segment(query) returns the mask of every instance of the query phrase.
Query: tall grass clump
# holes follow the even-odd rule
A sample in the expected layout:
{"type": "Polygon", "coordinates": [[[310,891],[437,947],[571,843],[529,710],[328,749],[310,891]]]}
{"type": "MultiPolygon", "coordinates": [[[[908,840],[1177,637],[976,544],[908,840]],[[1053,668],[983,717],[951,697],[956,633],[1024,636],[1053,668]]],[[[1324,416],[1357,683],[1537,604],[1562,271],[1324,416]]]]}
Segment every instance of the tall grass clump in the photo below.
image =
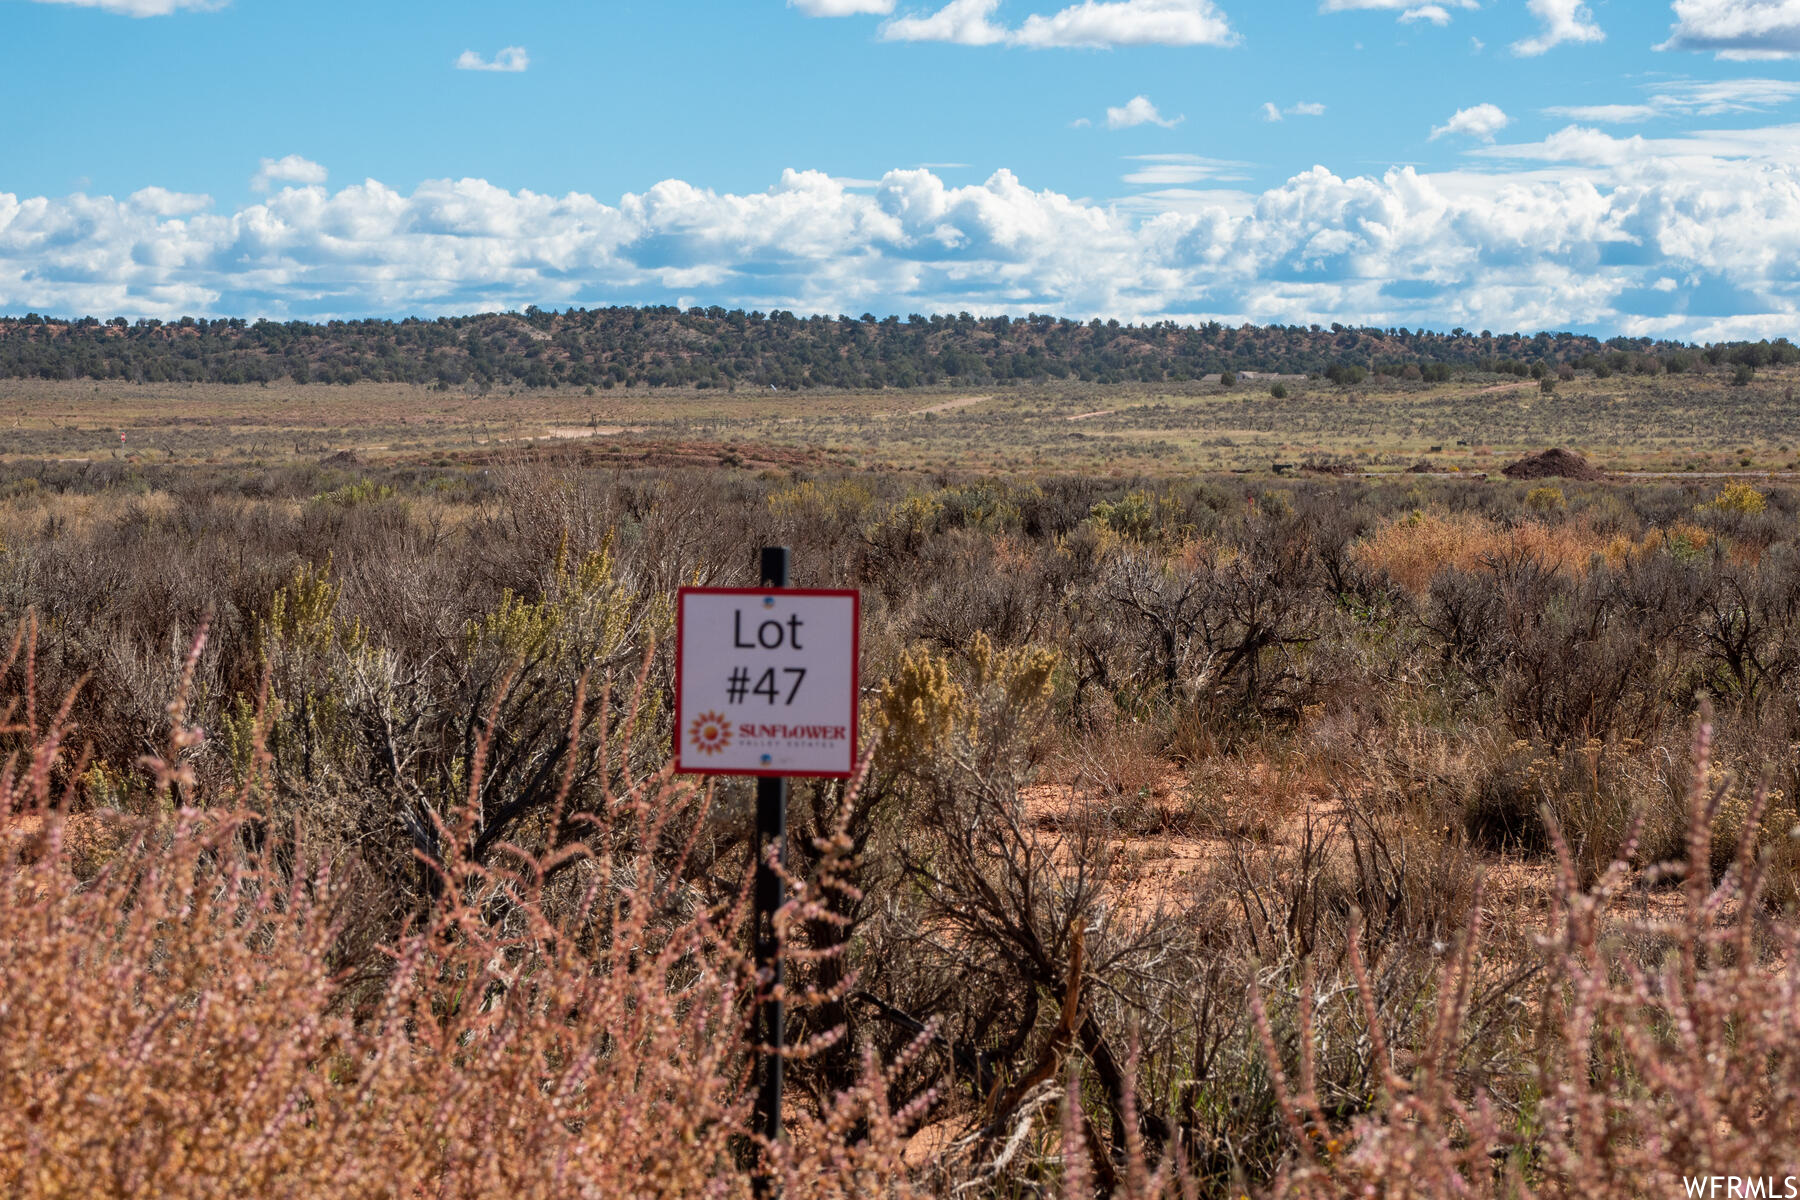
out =
{"type": "MultiPolygon", "coordinates": [[[[728,904],[705,903],[684,880],[679,860],[704,822],[708,795],[659,771],[608,790],[600,807],[549,836],[538,854],[511,845],[500,863],[479,864],[462,851],[479,812],[465,805],[444,824],[434,903],[364,954],[349,932],[360,919],[353,870],[310,847],[302,829],[268,829],[245,805],[269,767],[266,716],[256,718],[250,773],[236,797],[195,797],[180,755],[204,736],[184,719],[185,692],[169,705],[172,734],[143,764],[170,802],[165,814],[133,820],[124,848],[89,879],[79,875],[68,848],[68,709],[44,718],[26,697],[0,711],[11,748],[0,780],[0,1193],[23,1197],[610,1197],[747,1196],[756,1147],[747,1130],[748,1016],[761,982],[745,956],[743,887],[728,904]]],[[[853,1195],[893,1173],[900,1117],[886,1111],[879,1069],[872,1065],[818,1117],[798,1116],[792,1140],[767,1165],[795,1196],[853,1195]]],[[[782,918],[784,928],[818,903],[804,883],[782,918]]],[[[819,846],[828,874],[842,847],[819,846]]]]}
{"type": "Polygon", "coordinates": [[[1284,1072],[1291,1062],[1264,1033],[1290,1131],[1290,1156],[1273,1189],[1288,1197],[1485,1195],[1565,1197],[1683,1195],[1688,1180],[1719,1176],[1747,1180],[1782,1182],[1796,1173],[1800,1128],[1800,928],[1763,905],[1770,859],[1757,851],[1757,828],[1770,815],[1766,787],[1749,797],[1736,842],[1721,854],[1713,839],[1735,789],[1712,770],[1712,727],[1703,718],[1693,741],[1685,842],[1676,861],[1646,867],[1635,862],[1640,843],[1632,834],[1600,877],[1588,886],[1561,830],[1549,816],[1558,869],[1549,920],[1539,936],[1542,988],[1519,999],[1518,1036],[1531,1044],[1532,1067],[1513,1080],[1480,1082],[1456,1067],[1455,1048],[1469,1036],[1471,1006],[1489,984],[1475,964],[1483,925],[1473,920],[1444,969],[1430,1035],[1422,1046],[1399,1046],[1383,1035],[1367,973],[1357,964],[1357,995],[1368,1016],[1368,1051],[1380,1069],[1379,1103],[1346,1127],[1323,1115],[1309,1080],[1311,1043],[1303,1040],[1296,1085],[1284,1072]]]}
{"type": "MultiPolygon", "coordinates": [[[[1384,523],[1370,538],[1357,547],[1356,557],[1366,568],[1383,571],[1414,595],[1426,592],[1437,573],[1448,566],[1471,571],[1487,563],[1513,557],[1531,557],[1557,573],[1583,571],[1597,554],[1617,561],[1623,550],[1583,520],[1548,521],[1527,518],[1505,525],[1476,513],[1445,513],[1417,510],[1384,523]]],[[[1560,512],[1564,502],[1559,489],[1539,487],[1527,497],[1527,505],[1538,518],[1560,512]]]]}

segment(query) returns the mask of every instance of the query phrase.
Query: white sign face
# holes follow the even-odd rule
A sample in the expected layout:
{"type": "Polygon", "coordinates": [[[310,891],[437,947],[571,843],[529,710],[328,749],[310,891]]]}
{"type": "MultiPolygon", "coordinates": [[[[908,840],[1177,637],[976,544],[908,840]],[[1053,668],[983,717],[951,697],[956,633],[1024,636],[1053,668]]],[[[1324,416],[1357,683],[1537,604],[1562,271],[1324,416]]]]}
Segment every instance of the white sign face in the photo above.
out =
{"type": "Polygon", "coordinates": [[[854,591],[684,588],[679,591],[675,749],[676,770],[686,772],[775,776],[850,776],[856,768],[860,595],[854,591]]]}

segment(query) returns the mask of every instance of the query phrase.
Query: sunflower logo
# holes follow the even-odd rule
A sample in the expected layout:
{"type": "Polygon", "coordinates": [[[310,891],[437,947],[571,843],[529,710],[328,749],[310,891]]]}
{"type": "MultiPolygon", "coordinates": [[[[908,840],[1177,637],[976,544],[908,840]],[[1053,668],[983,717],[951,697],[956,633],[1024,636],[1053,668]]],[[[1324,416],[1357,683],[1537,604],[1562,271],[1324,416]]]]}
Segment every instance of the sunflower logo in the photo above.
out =
{"type": "Polygon", "coordinates": [[[715,712],[705,712],[696,717],[690,727],[690,737],[696,749],[703,754],[710,755],[721,752],[731,743],[733,724],[725,717],[715,712]]]}

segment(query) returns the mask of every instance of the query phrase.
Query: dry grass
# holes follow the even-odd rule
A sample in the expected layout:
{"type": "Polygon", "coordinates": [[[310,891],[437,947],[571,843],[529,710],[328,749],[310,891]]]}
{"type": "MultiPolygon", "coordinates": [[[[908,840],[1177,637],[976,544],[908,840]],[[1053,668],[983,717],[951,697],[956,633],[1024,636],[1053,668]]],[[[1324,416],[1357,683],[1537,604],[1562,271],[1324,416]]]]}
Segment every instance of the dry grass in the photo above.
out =
{"type": "Polygon", "coordinates": [[[373,462],[431,462],[450,453],[489,452],[594,430],[623,430],[597,438],[633,455],[643,443],[697,443],[754,460],[756,448],[815,449],[873,465],[1028,474],[1050,469],[1170,476],[1237,469],[1266,473],[1276,464],[1342,458],[1361,470],[1396,471],[1425,459],[1438,470],[1480,474],[1547,445],[1580,446],[1615,470],[1791,472],[1800,431],[1785,396],[1797,369],[1784,366],[1745,388],[1730,387],[1727,375],[1585,378],[1560,388],[1556,402],[1489,403],[1487,376],[1430,385],[1391,380],[1345,389],[1314,381],[1289,381],[1287,398],[1196,382],[1106,385],[1065,382],[1006,387],[982,399],[952,387],[844,392],[695,389],[496,388],[483,395],[393,383],[248,385],[0,380],[0,402],[14,422],[0,432],[0,461],[276,464],[312,461],[347,448],[373,462]]]}
{"type": "MultiPolygon", "coordinates": [[[[7,731],[27,738],[0,778],[8,832],[0,869],[0,1183],[17,1196],[747,1196],[753,1159],[746,1127],[747,1002],[759,985],[741,950],[743,905],[703,906],[650,852],[667,832],[692,839],[707,797],[659,772],[627,782],[588,823],[611,824],[637,852],[597,854],[583,840],[486,868],[452,853],[438,901],[368,958],[345,958],[345,930],[358,919],[348,873],[295,840],[267,835],[242,808],[180,809],[136,822],[124,847],[84,869],[56,789],[68,718],[14,704],[7,731]]],[[[1767,793],[1738,804],[1712,764],[1708,725],[1694,746],[1682,864],[1646,872],[1633,835],[1589,887],[1560,830],[1551,829],[1560,872],[1532,962],[1495,963],[1478,955],[1485,927],[1499,919],[1465,862],[1435,880],[1408,863],[1427,845],[1386,817],[1347,815],[1337,838],[1308,824],[1302,842],[1258,865],[1215,862],[1213,874],[1235,871],[1276,938],[1286,895],[1289,933],[1322,938],[1327,911],[1354,903],[1335,981],[1321,979],[1327,944],[1247,983],[1249,1024],[1276,1117],[1269,1196],[1620,1196],[1674,1191],[1685,1174],[1785,1175],[1800,1128],[1800,929],[1767,916],[1758,840],[1767,793]],[[1395,1009],[1396,958],[1359,929],[1362,911],[1394,932],[1425,927],[1446,946],[1436,982],[1395,1009]],[[1659,875],[1680,881],[1680,906],[1631,912],[1659,875]],[[1338,1073],[1359,1063],[1371,1086],[1346,1112],[1338,1073]],[[1718,848],[1726,811],[1738,844],[1718,848]]],[[[1007,1191],[1008,1163],[1034,1128],[1027,1170],[1065,1200],[1101,1192],[1137,1200],[1201,1194],[1197,1145],[1147,1143],[1135,1108],[1140,1064],[1132,1051],[1112,1132],[1093,1122],[1074,1030],[1084,1020],[1082,939],[1078,938],[1057,1025],[1005,1145],[935,1127],[929,1142],[908,1148],[904,1134],[938,1102],[930,1090],[896,1112],[888,1091],[935,1035],[929,1030],[885,1069],[871,1058],[817,1116],[799,1108],[765,1167],[794,1200],[1007,1191]]],[[[850,895],[851,842],[841,822],[781,919],[798,966],[835,952],[806,949],[798,925],[831,918],[833,894],[850,895]]],[[[200,736],[186,721],[186,682],[172,703],[169,745],[144,763],[162,789],[194,785],[181,756],[200,736]]],[[[1166,901],[1143,903],[1144,880],[1171,860],[1142,850],[1115,881],[1129,920],[1153,926],[1166,901]]],[[[1000,665],[997,689],[1024,670],[1040,689],[1044,663],[1000,665]]],[[[465,808],[443,832],[454,848],[477,814],[465,808]]],[[[1067,876],[1085,865],[1067,857],[1039,868],[1067,876]]],[[[800,1047],[801,1058],[829,1050],[830,1033],[800,1047]]],[[[830,1003],[833,994],[799,994],[801,1007],[830,1003]]]]}
{"type": "MultiPolygon", "coordinates": [[[[1361,963],[1355,963],[1357,1001],[1368,1015],[1372,1051],[1384,1069],[1374,1110],[1342,1131],[1320,1111],[1313,1076],[1313,1039],[1303,1034],[1298,1063],[1278,1046],[1255,998],[1266,1053],[1275,1067],[1294,1154],[1275,1191],[1293,1197],[1470,1195],[1576,1197],[1686,1194],[1683,1180],[1718,1175],[1757,1180],[1781,1182],[1795,1175],[1794,1147],[1800,1140],[1800,976],[1800,926],[1766,919],[1760,902],[1766,877],[1749,833],[1722,854],[1729,866],[1714,882],[1714,826],[1727,789],[1711,784],[1711,728],[1702,722],[1693,748],[1685,845],[1677,861],[1646,874],[1637,867],[1634,839],[1589,888],[1578,883],[1578,866],[1558,836],[1559,874],[1548,935],[1542,939],[1541,1023],[1529,1104],[1522,1106],[1490,1084],[1467,1088],[1447,1055],[1466,1031],[1482,986],[1474,963],[1484,921],[1472,922],[1445,972],[1426,1053],[1402,1070],[1375,1017],[1375,995],[1361,963]],[[1680,903],[1631,913],[1629,897],[1657,875],[1680,880],[1680,903]]],[[[1751,801],[1749,829],[1764,810],[1766,794],[1751,801]]]]}
{"type": "Polygon", "coordinates": [[[1708,486],[1584,484],[1555,505],[1510,484],[1220,479],[1173,482],[670,471],[581,471],[568,460],[458,475],[389,464],[103,480],[0,467],[0,614],[45,613],[1,668],[0,876],[0,1193],[39,1195],[745,1195],[756,1150],[745,1117],[754,972],[744,958],[751,796],[734,783],[703,792],[666,776],[671,590],[745,579],[748,545],[792,543],[807,582],[863,588],[870,730],[885,738],[863,787],[795,785],[787,940],[794,1033],[788,1139],[773,1155],[791,1196],[1073,1196],[1232,1195],[1629,1195],[1690,1166],[1764,1165],[1794,1134],[1793,992],[1795,682],[1800,674],[1791,491],[1723,511],[1708,486]],[[1696,692],[1714,698],[1724,750],[1702,744],[1697,801],[1684,748],[1696,692]],[[1771,765],[1774,790],[1712,786],[1771,765]],[[1693,859],[1703,839],[1705,870],[1653,871],[1652,858],[1693,859]],[[33,697],[77,688],[61,716],[33,697]]]}
{"type": "Polygon", "coordinates": [[[1439,571],[1449,566],[1469,572],[1491,562],[1509,558],[1530,557],[1558,572],[1578,573],[1584,570],[1596,555],[1615,564],[1638,546],[1597,532],[1586,522],[1577,520],[1553,523],[1528,518],[1506,526],[1478,514],[1417,511],[1386,523],[1356,549],[1356,559],[1369,569],[1383,571],[1413,594],[1425,594],[1439,571]]]}
{"type": "MultiPolygon", "coordinates": [[[[610,795],[604,819],[632,832],[637,854],[597,855],[575,840],[540,858],[519,850],[503,870],[454,856],[442,863],[440,901],[368,956],[346,958],[346,931],[357,922],[353,872],[237,810],[184,808],[137,823],[127,846],[86,879],[83,825],[57,807],[52,789],[67,724],[33,718],[9,729],[31,735],[33,753],[12,758],[0,780],[6,833],[0,856],[0,1186],[9,1196],[352,1197],[748,1196],[753,1141],[747,1130],[748,1003],[760,983],[741,951],[744,905],[697,907],[681,883],[660,870],[649,849],[669,826],[692,826],[705,797],[659,772],[610,795]]],[[[873,1067],[819,1119],[796,1113],[792,1138],[767,1165],[790,1197],[906,1194],[897,1163],[904,1114],[892,1115],[873,1067]]],[[[147,764],[167,788],[193,784],[180,756],[197,738],[178,695],[168,749],[147,764]]],[[[443,832],[453,848],[476,816],[465,808],[443,832]]],[[[790,910],[797,920],[820,895],[802,887],[790,910]]],[[[258,739],[258,771],[270,765],[258,739]]]]}

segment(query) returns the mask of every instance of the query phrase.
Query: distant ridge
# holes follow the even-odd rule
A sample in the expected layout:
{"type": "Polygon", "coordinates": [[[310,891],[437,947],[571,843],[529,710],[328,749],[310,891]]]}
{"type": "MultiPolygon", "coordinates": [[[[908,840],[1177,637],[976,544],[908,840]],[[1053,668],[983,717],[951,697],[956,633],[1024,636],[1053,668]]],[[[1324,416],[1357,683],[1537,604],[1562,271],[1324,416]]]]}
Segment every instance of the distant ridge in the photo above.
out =
{"type": "Polygon", "coordinates": [[[1693,346],[1681,343],[1558,333],[1527,335],[1346,327],[1087,323],[1045,316],[975,318],[971,315],[835,318],[707,309],[613,307],[423,319],[287,322],[184,318],[174,322],[0,316],[0,377],[244,384],[277,382],[396,382],[475,390],[500,385],[535,387],[903,388],[944,384],[1002,385],[1072,378],[1097,383],[1183,381],[1226,371],[1316,375],[1347,384],[1375,375],[1431,380],[1474,371],[1532,375],[1563,365],[1600,372],[1672,373],[1728,364],[1748,368],[1800,360],[1800,349],[1786,339],[1693,346]]]}

